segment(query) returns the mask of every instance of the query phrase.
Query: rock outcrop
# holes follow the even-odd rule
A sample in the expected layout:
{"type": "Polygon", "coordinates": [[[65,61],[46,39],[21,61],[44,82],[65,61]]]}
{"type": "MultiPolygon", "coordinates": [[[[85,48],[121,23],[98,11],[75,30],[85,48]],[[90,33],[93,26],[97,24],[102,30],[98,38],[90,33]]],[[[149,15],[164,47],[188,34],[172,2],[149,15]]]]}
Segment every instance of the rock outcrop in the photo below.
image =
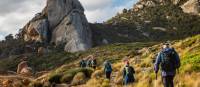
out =
{"type": "Polygon", "coordinates": [[[191,13],[197,15],[199,15],[200,13],[200,2],[197,1],[199,0],[191,0],[187,1],[185,4],[184,3],[181,7],[185,13],[191,13]]]}
{"type": "Polygon", "coordinates": [[[48,20],[46,19],[42,19],[40,20],[30,22],[25,28],[24,28],[26,32],[24,35],[24,40],[27,41],[31,41],[44,42],[42,41],[47,42],[48,38],[48,20]]]}
{"type": "Polygon", "coordinates": [[[47,43],[53,43],[57,46],[63,45],[66,52],[73,52],[87,50],[85,49],[91,48],[92,44],[91,37],[92,37],[88,22],[84,14],[84,9],[80,2],[77,0],[47,0],[47,5],[43,10],[42,12],[37,14],[24,28],[23,31],[24,40],[27,41],[33,41],[47,43]]]}

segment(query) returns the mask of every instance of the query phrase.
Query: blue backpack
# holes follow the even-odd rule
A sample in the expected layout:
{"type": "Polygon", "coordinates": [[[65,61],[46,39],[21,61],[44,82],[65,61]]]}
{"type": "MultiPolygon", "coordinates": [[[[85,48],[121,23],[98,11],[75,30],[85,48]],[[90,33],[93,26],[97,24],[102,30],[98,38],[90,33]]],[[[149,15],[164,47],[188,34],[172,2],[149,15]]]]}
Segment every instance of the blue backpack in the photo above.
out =
{"type": "Polygon", "coordinates": [[[106,63],[105,66],[105,71],[107,72],[111,72],[112,71],[112,67],[110,63],[106,63]]]}

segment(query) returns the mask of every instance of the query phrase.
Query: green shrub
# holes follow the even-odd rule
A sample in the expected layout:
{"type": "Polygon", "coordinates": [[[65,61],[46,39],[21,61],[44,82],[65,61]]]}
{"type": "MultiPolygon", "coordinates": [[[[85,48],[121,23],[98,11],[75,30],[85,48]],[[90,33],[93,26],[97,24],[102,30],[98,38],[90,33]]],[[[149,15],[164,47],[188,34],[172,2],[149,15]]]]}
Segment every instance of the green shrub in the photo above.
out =
{"type": "Polygon", "coordinates": [[[56,83],[70,83],[74,77],[77,73],[82,72],[86,75],[87,78],[90,78],[92,73],[93,73],[93,70],[89,68],[77,68],[69,69],[65,69],[66,67],[62,68],[59,69],[59,70],[52,72],[53,73],[49,76],[49,80],[52,84],[53,82],[56,83]]]}
{"type": "Polygon", "coordinates": [[[183,58],[181,64],[182,62],[182,64],[181,68],[182,72],[200,72],[200,53],[190,53],[190,55],[187,55],[183,58]]]}
{"type": "Polygon", "coordinates": [[[63,75],[59,73],[54,73],[50,75],[48,79],[48,80],[51,84],[54,83],[61,83],[60,79],[64,76],[63,75]]]}
{"type": "Polygon", "coordinates": [[[71,83],[73,85],[80,85],[86,83],[87,79],[88,80],[86,76],[83,72],[80,72],[76,74],[73,79],[71,83]]]}
{"type": "Polygon", "coordinates": [[[70,83],[74,76],[73,74],[69,73],[64,75],[63,75],[61,79],[61,82],[64,83],[70,83]]]}
{"type": "Polygon", "coordinates": [[[109,85],[110,81],[108,79],[104,79],[103,84],[102,82],[102,87],[110,87],[110,83],[109,85]]]}

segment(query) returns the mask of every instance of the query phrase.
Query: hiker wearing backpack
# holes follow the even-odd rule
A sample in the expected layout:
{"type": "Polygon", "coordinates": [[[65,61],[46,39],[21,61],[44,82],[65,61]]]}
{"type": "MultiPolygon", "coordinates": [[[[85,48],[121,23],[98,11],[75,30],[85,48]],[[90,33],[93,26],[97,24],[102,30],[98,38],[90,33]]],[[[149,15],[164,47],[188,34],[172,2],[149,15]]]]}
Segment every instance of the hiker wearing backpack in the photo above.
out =
{"type": "Polygon", "coordinates": [[[87,59],[86,64],[87,67],[91,67],[91,59],[87,59]]]}
{"type": "Polygon", "coordinates": [[[161,66],[161,70],[162,80],[164,87],[174,87],[173,79],[174,79],[176,72],[176,71],[180,66],[180,61],[179,56],[175,50],[174,48],[170,48],[169,43],[165,43],[164,45],[163,43],[163,47],[162,51],[158,53],[154,67],[156,75],[157,75],[157,74],[159,70],[159,66],[161,66]]]}
{"type": "Polygon", "coordinates": [[[85,68],[87,64],[86,61],[87,60],[82,59],[79,64],[80,64],[81,69],[82,68],[85,68]]]}
{"type": "Polygon", "coordinates": [[[96,57],[95,59],[93,55],[91,55],[91,67],[94,69],[96,69],[97,63],[96,57]]]}
{"type": "Polygon", "coordinates": [[[107,59],[104,63],[104,70],[106,77],[106,78],[110,80],[111,75],[112,71],[112,65],[111,64],[107,59]]]}
{"type": "Polygon", "coordinates": [[[130,66],[128,61],[127,61],[125,66],[123,70],[123,75],[124,83],[123,81],[124,85],[127,85],[134,82],[135,80],[134,76],[135,72],[134,68],[131,66],[130,66]]]}

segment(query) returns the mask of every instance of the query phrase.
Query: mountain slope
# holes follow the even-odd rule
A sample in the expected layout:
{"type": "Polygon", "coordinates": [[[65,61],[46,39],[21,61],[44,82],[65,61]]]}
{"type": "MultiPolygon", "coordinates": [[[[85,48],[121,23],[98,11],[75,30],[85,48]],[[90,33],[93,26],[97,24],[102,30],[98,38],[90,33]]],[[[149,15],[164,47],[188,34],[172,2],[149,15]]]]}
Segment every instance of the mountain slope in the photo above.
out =
{"type": "MultiPolygon", "coordinates": [[[[72,81],[74,84],[74,76],[80,72],[86,73],[86,78],[84,78],[84,83],[81,85],[85,85],[87,87],[95,87],[102,84],[106,86],[115,84],[119,86],[121,85],[121,70],[123,66],[122,60],[127,57],[130,61],[132,66],[134,66],[136,73],[136,77],[137,81],[134,85],[137,87],[151,87],[155,86],[155,75],[153,72],[153,65],[152,60],[154,62],[155,56],[160,49],[161,44],[157,43],[143,43],[139,42],[137,43],[119,44],[107,45],[94,48],[84,52],[72,53],[67,53],[63,52],[55,51],[49,54],[42,56],[35,56],[29,55],[30,59],[29,60],[36,71],[38,73],[46,70],[51,72],[43,75],[44,76],[39,75],[38,79],[33,80],[32,84],[38,85],[45,84],[49,85],[49,81],[55,82],[59,84],[62,83],[68,83],[68,84],[72,81]],[[80,59],[91,54],[96,56],[98,62],[98,66],[97,70],[88,69],[84,69],[78,68],[78,63],[80,59]],[[114,74],[113,80],[110,82],[104,79],[102,68],[103,61],[110,60],[113,64],[114,74]]],[[[175,81],[176,85],[183,87],[199,87],[199,81],[200,65],[199,67],[200,59],[199,60],[200,52],[200,35],[195,35],[197,36],[190,37],[183,40],[173,41],[171,42],[180,55],[181,57],[181,61],[182,65],[177,76],[175,81]]],[[[14,57],[0,62],[0,67],[4,67],[4,71],[9,70],[15,70],[20,59],[19,57],[14,57]]],[[[157,85],[161,85],[161,80],[159,76],[158,82],[157,85]]]]}
{"type": "MultiPolygon", "coordinates": [[[[200,33],[200,17],[199,15],[195,15],[192,13],[185,13],[181,6],[187,2],[192,0],[140,0],[134,5],[132,9],[124,9],[123,11],[104,23],[105,24],[94,24],[92,27],[96,33],[97,31],[102,32],[102,37],[96,36],[98,41],[99,38],[106,39],[111,43],[120,42],[124,42],[145,41],[158,41],[173,40],[187,38],[185,37],[196,35],[200,33]],[[176,2],[178,4],[173,4],[176,2]]],[[[189,5],[194,6],[194,10],[198,8],[199,4],[191,4],[189,5]]],[[[193,7],[188,8],[187,10],[191,8],[192,9],[193,7]]],[[[198,0],[194,0],[192,1],[196,1],[198,0]]],[[[199,2],[194,2],[197,3],[199,2]]]]}
{"type": "MultiPolygon", "coordinates": [[[[153,62],[157,53],[160,49],[161,44],[159,44],[151,46],[153,44],[151,43],[135,43],[131,44],[121,44],[111,45],[100,47],[95,48],[90,50],[91,51],[84,52],[82,56],[91,54],[96,55],[97,60],[99,66],[97,70],[91,72],[95,72],[92,74],[88,74],[92,76],[90,80],[84,85],[87,87],[97,87],[103,84],[106,87],[110,85],[110,83],[116,84],[120,87],[121,83],[122,79],[121,81],[122,76],[121,69],[123,68],[123,64],[122,60],[126,57],[131,61],[131,65],[135,67],[136,73],[136,81],[133,85],[137,87],[153,87],[156,85],[161,85],[161,80],[159,76],[158,83],[155,84],[155,75],[153,71],[153,62]],[[113,78],[112,82],[110,82],[105,79],[104,78],[102,68],[104,66],[101,66],[105,60],[109,60],[113,63],[114,75],[117,75],[113,78]]],[[[195,36],[187,38],[183,40],[175,41],[172,42],[173,46],[177,50],[181,57],[181,67],[175,81],[176,85],[182,87],[196,87],[200,86],[199,82],[200,66],[199,67],[200,59],[199,60],[200,52],[200,43],[199,45],[200,39],[200,35],[195,36]],[[190,81],[186,80],[189,79],[190,81]]],[[[81,71],[83,70],[77,68],[73,68],[78,66],[75,65],[78,65],[78,61],[75,61],[69,64],[66,64],[59,68],[54,70],[46,76],[42,78],[40,78],[39,82],[42,81],[48,81],[51,79],[55,78],[59,79],[59,77],[62,84],[63,82],[63,78],[67,79],[68,84],[78,72],[83,72],[87,73],[88,70],[81,71]],[[64,74],[64,76],[69,74],[70,73],[75,73],[70,77],[63,77],[64,74]],[[71,67],[71,69],[68,68],[71,67]],[[67,72],[68,74],[65,73],[67,72]]],[[[58,81],[54,79],[53,81],[58,81]]],[[[64,84],[65,82],[67,80],[64,80],[64,84]]]]}

